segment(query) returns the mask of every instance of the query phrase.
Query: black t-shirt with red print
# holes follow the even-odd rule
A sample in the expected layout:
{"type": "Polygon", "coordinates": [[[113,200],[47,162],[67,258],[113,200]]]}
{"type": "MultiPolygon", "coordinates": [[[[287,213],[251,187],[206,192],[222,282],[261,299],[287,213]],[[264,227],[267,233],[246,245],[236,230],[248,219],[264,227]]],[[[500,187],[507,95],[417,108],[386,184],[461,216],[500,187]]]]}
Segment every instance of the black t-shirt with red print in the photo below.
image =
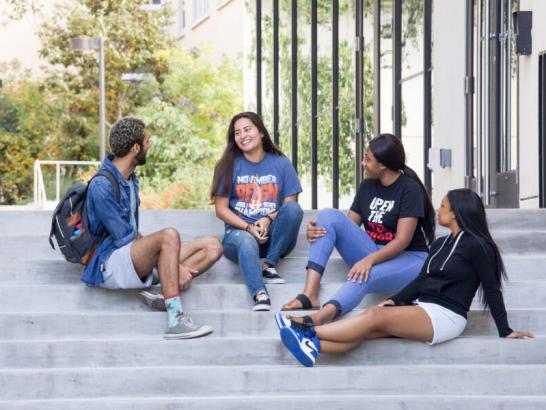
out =
{"type": "Polygon", "coordinates": [[[398,220],[405,217],[418,217],[418,223],[411,242],[405,250],[410,251],[428,251],[427,241],[422,225],[425,212],[425,203],[422,189],[416,181],[402,173],[399,178],[392,184],[388,186],[383,186],[378,179],[364,179],[361,184],[350,209],[360,215],[366,231],[372,240],[379,245],[384,245],[395,238],[398,220]]]}

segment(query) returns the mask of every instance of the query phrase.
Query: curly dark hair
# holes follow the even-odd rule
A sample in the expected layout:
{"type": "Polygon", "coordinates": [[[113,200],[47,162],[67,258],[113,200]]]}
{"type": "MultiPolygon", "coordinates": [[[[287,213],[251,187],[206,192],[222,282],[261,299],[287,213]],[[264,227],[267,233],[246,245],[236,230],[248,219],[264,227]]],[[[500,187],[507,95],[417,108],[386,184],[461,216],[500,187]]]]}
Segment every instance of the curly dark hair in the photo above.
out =
{"type": "Polygon", "coordinates": [[[145,129],[145,125],[143,121],[133,117],[126,117],[117,121],[111,128],[109,138],[110,147],[113,154],[117,157],[123,157],[127,155],[134,144],[138,144],[142,146],[145,135],[144,131],[145,129]]]}

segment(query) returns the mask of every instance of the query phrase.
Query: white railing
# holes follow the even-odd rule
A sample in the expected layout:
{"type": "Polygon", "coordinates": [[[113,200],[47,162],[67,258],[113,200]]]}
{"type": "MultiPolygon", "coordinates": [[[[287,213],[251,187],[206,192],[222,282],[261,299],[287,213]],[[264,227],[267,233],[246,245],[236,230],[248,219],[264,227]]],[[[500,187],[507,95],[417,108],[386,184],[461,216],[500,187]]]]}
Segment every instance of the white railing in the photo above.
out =
{"type": "Polygon", "coordinates": [[[78,161],[36,160],[34,164],[34,183],[33,187],[34,201],[34,206],[38,209],[44,209],[44,207],[48,201],[44,181],[42,170],[42,165],[55,165],[56,170],[55,197],[55,203],[59,202],[61,195],[61,166],[68,165],[85,165],[89,166],[94,165],[100,165],[100,162],[96,161],[78,161]]]}

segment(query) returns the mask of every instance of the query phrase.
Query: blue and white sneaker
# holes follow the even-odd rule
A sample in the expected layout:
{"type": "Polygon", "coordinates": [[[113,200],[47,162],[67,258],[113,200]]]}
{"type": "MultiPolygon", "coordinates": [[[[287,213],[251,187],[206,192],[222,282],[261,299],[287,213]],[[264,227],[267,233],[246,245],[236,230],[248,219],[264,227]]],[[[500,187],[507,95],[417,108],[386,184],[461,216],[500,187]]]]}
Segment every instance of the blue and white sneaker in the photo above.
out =
{"type": "Polygon", "coordinates": [[[291,322],[291,327],[282,327],[280,331],[280,336],[282,341],[285,346],[295,357],[301,364],[307,367],[311,367],[314,365],[320,350],[320,342],[313,328],[303,324],[303,325],[296,322],[291,322]]]}
{"type": "Polygon", "coordinates": [[[283,327],[291,327],[291,320],[290,320],[285,317],[280,313],[276,313],[275,316],[275,321],[280,331],[283,327]]]}

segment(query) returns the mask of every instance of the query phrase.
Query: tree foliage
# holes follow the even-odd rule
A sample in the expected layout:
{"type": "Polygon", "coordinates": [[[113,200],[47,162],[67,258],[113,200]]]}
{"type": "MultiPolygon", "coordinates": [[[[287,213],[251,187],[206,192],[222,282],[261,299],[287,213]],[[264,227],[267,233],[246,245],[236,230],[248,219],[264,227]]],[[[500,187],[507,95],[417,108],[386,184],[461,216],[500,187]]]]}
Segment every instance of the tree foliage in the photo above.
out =
{"type": "Polygon", "coordinates": [[[40,85],[34,82],[28,77],[24,76],[13,81],[7,81],[0,91],[0,203],[14,204],[22,199],[31,196],[33,163],[35,159],[48,159],[52,153],[54,155],[59,145],[55,137],[56,132],[54,119],[62,117],[63,103],[47,93],[40,85]]]}
{"type": "MultiPolygon", "coordinates": [[[[242,88],[240,68],[226,61],[218,66],[200,61],[197,54],[174,50],[172,38],[164,31],[170,15],[168,8],[151,12],[141,9],[144,0],[94,1],[88,0],[66,1],[58,6],[53,16],[39,23],[42,42],[41,56],[51,63],[44,78],[35,79],[18,69],[7,69],[3,71],[6,86],[0,96],[0,203],[14,203],[31,194],[32,180],[32,164],[35,159],[85,160],[98,158],[98,68],[96,51],[73,51],[68,48],[69,38],[80,36],[103,37],[105,41],[107,122],[111,124],[122,116],[137,115],[148,122],[153,135],[153,144],[148,165],[140,169],[144,201],[149,207],[206,207],[213,166],[221,151],[228,122],[232,115],[242,109],[242,88]],[[128,72],[145,73],[145,79],[139,84],[122,82],[121,75],[128,72]]],[[[69,181],[90,176],[67,168],[62,179],[69,181]]]]}
{"type": "Polygon", "coordinates": [[[229,121],[234,114],[242,110],[242,96],[241,71],[228,60],[216,65],[199,59],[197,54],[174,49],[166,62],[164,75],[161,83],[149,84],[154,80],[150,79],[142,85],[152,93],[148,103],[137,110],[137,115],[146,121],[152,133],[149,165],[143,169],[141,179],[151,188],[143,193],[145,205],[156,207],[199,208],[206,206],[215,162],[219,157],[225,145],[225,138],[229,121]]]}
{"type": "MultiPolygon", "coordinates": [[[[332,60],[330,43],[332,27],[332,2],[318,2],[317,3],[318,39],[317,81],[318,85],[317,117],[318,172],[324,182],[331,187],[333,174],[332,123],[332,60]]],[[[341,194],[353,193],[355,185],[356,152],[354,59],[353,30],[348,38],[339,37],[339,86],[338,91],[339,125],[339,190],[341,194]]],[[[311,65],[310,47],[311,1],[302,1],[298,3],[297,76],[297,90],[298,112],[297,122],[298,136],[298,172],[304,176],[310,176],[311,160],[311,65]]],[[[279,127],[281,149],[289,156],[292,151],[291,140],[292,118],[291,45],[292,41],[291,26],[291,0],[280,0],[279,5],[279,52],[280,78],[279,127]]],[[[265,79],[262,85],[264,94],[263,115],[268,129],[273,130],[273,41],[273,19],[269,11],[270,1],[262,8],[262,67],[265,79]]],[[[422,32],[423,0],[404,0],[403,5],[403,20],[402,41],[405,58],[410,49],[417,46],[417,40],[422,32]]],[[[364,56],[364,118],[366,126],[363,144],[372,137],[373,106],[373,70],[370,49],[373,45],[368,40],[364,56]]],[[[339,0],[340,23],[348,15],[355,19],[355,2],[350,0],[339,0]]],[[[254,70],[255,54],[255,32],[253,32],[249,63],[250,70],[254,70]]],[[[364,11],[367,16],[373,15],[373,0],[365,0],[364,11]]],[[[383,37],[392,36],[392,28],[389,24],[381,28],[383,37]]],[[[247,2],[247,12],[255,19],[254,2],[247,2]]],[[[383,8],[388,7],[390,2],[383,2],[383,8]]]]}
{"type": "Polygon", "coordinates": [[[99,70],[96,50],[88,51],[71,50],[68,45],[70,37],[87,36],[93,38],[103,37],[105,46],[106,120],[109,125],[127,114],[134,112],[136,107],[144,103],[136,88],[130,83],[122,81],[122,74],[132,72],[146,72],[159,79],[165,64],[163,51],[172,46],[172,39],[163,31],[170,15],[167,8],[158,11],[150,12],[141,8],[144,0],[121,0],[115,1],[81,0],[77,2],[66,1],[58,6],[52,17],[41,22],[39,35],[42,41],[41,56],[51,64],[46,81],[47,86],[53,93],[63,94],[70,103],[68,109],[69,117],[62,127],[64,138],[74,142],[60,153],[66,159],[89,159],[98,157],[98,131],[97,123],[99,92],[99,70]]]}

